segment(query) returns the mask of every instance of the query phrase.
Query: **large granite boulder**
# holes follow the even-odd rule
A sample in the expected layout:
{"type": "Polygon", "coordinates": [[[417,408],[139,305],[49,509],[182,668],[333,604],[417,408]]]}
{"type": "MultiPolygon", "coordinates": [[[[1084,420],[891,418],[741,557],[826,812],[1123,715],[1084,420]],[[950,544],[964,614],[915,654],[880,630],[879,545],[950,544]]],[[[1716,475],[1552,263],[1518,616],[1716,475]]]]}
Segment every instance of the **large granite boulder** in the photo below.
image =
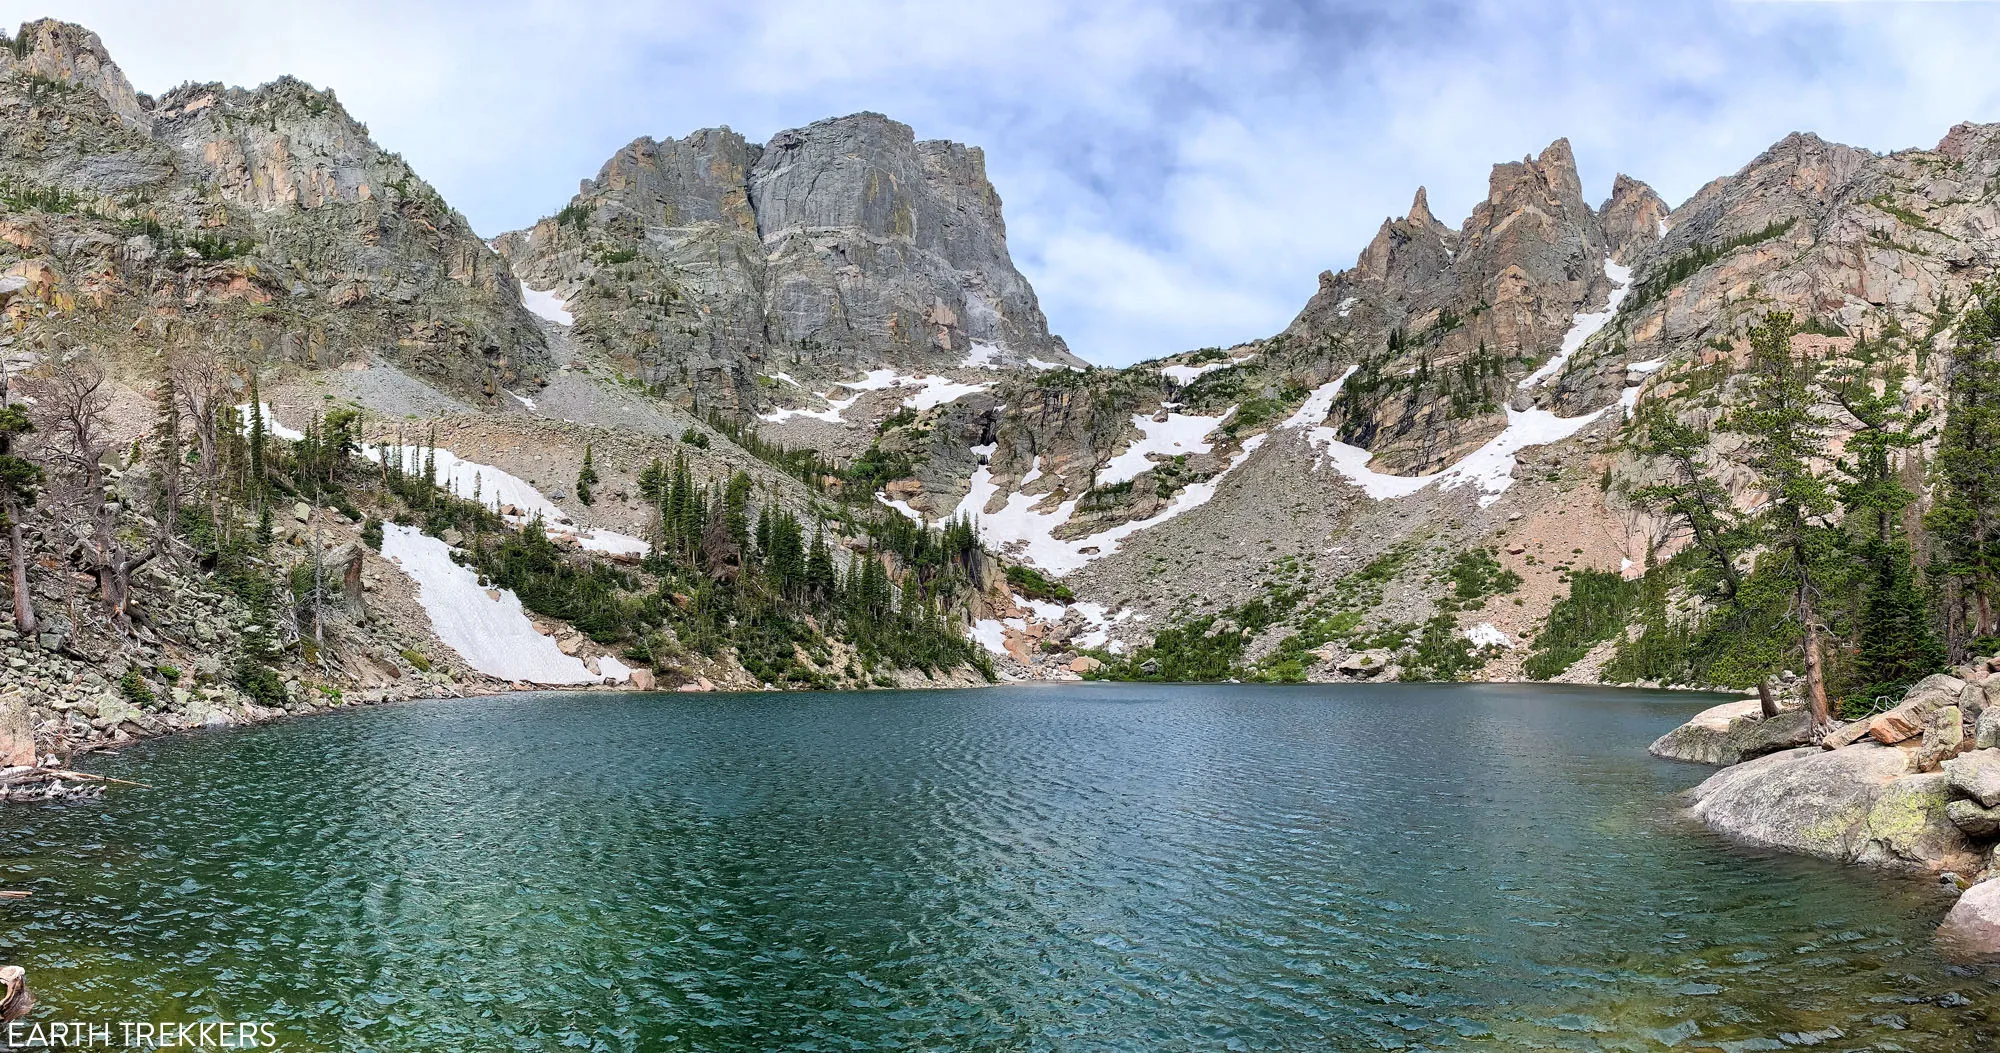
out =
{"type": "Polygon", "coordinates": [[[1921,681],[1910,689],[1901,703],[1870,721],[1869,735],[1882,744],[1894,744],[1922,734],[1929,725],[1931,716],[1940,708],[1956,704],[1967,686],[1963,680],[1943,674],[1934,674],[1921,681]]]}
{"type": "Polygon", "coordinates": [[[2000,750],[1987,749],[1972,752],[1945,762],[1943,768],[1952,789],[1988,808],[2000,806],[2000,750]]]}
{"type": "Polygon", "coordinates": [[[1719,833],[1741,843],[1846,862],[1912,870],[1973,872],[1981,866],[1979,852],[1945,813],[1952,792],[1947,774],[1914,775],[1909,751],[1864,742],[1835,752],[1806,747],[1769,755],[1722,770],[1690,792],[1691,814],[1719,833]]]}
{"type": "Polygon", "coordinates": [[[1978,960],[2000,957],[2000,879],[1991,879],[1972,886],[1965,892],[1943,921],[1937,934],[1940,943],[1946,951],[1956,957],[1978,960]]]}
{"type": "Polygon", "coordinates": [[[1786,709],[1767,719],[1762,716],[1759,699],[1746,699],[1711,707],[1654,741],[1648,749],[1653,755],[1672,760],[1715,765],[1732,765],[1753,758],[1810,744],[1815,729],[1809,712],[1800,708],[1786,709]]]}

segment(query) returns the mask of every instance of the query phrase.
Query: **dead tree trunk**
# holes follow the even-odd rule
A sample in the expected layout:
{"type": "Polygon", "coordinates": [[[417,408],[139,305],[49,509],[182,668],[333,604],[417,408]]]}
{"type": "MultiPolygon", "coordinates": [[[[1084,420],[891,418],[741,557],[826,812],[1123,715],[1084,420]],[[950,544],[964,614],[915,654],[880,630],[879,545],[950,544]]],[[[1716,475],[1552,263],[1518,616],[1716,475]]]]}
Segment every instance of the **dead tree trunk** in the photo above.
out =
{"type": "Polygon", "coordinates": [[[0,966],[0,1023],[11,1023],[24,1019],[34,1007],[34,998],[28,987],[25,971],[21,966],[0,966]]]}

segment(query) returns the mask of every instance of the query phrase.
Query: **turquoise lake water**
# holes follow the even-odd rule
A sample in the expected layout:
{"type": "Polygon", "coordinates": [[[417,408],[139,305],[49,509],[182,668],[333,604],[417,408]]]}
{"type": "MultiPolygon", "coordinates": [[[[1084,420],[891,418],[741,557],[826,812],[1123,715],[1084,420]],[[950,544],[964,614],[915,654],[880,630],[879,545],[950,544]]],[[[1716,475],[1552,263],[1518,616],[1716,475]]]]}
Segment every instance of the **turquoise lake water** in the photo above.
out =
{"type": "Polygon", "coordinates": [[[288,1049],[1584,1050],[1777,1049],[1989,1051],[2000,1047],[2000,971],[1957,968],[1934,954],[1930,933],[1950,902],[1924,882],[1735,851],[1676,817],[1673,798],[1707,770],[1648,758],[1644,745],[1713,698],[1582,688],[1396,685],[1337,687],[1043,685],[954,692],[718,696],[538,695],[377,708],[145,744],[96,766],[158,787],[115,790],[94,806],[0,808],[0,886],[35,893],[0,907],[0,960],[29,967],[45,1020],[270,1020],[288,1049]]]}

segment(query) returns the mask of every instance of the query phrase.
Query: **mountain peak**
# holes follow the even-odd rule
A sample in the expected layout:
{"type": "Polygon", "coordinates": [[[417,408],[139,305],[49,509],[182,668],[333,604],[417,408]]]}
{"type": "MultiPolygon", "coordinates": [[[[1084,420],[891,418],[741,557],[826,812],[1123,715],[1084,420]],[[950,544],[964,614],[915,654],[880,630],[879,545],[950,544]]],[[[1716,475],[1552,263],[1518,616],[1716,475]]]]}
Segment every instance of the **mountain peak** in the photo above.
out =
{"type": "Polygon", "coordinates": [[[13,39],[14,49],[0,49],[0,71],[20,71],[88,89],[102,98],[123,122],[142,128],[150,128],[148,108],[108,53],[97,34],[80,25],[49,18],[23,23],[13,39]]]}

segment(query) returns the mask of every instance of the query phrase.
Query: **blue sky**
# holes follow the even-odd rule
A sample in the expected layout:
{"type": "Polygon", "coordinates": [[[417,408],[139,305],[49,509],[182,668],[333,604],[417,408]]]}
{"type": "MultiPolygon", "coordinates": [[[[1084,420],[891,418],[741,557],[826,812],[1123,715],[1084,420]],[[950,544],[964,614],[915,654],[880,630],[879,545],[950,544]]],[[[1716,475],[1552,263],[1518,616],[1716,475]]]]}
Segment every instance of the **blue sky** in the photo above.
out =
{"type": "Polygon", "coordinates": [[[1591,201],[1602,200],[1618,170],[1650,182],[1673,204],[1795,129],[1878,150],[1932,145],[1958,120],[2000,120],[2000,4],[1985,2],[1428,2],[945,2],[794,0],[691,4],[622,2],[354,0],[320,5],[210,0],[197,18],[180,5],[112,0],[0,5],[6,25],[47,13],[96,29],[139,90],[158,93],[186,79],[258,84],[287,72],[334,90],[386,148],[399,151],[485,234],[518,227],[560,207],[615,149],[641,134],[662,138],[724,123],[755,139],[820,118],[869,108],[911,124],[920,136],[979,144],[1005,203],[1012,251],[1058,331],[1087,359],[1114,364],[1270,334],[1284,326],[1314,289],[1318,271],[1349,266],[1386,214],[1404,212],[1416,185],[1427,184],[1434,212],[1455,225],[1484,194],[1489,165],[1571,138],[1591,201]]]}

